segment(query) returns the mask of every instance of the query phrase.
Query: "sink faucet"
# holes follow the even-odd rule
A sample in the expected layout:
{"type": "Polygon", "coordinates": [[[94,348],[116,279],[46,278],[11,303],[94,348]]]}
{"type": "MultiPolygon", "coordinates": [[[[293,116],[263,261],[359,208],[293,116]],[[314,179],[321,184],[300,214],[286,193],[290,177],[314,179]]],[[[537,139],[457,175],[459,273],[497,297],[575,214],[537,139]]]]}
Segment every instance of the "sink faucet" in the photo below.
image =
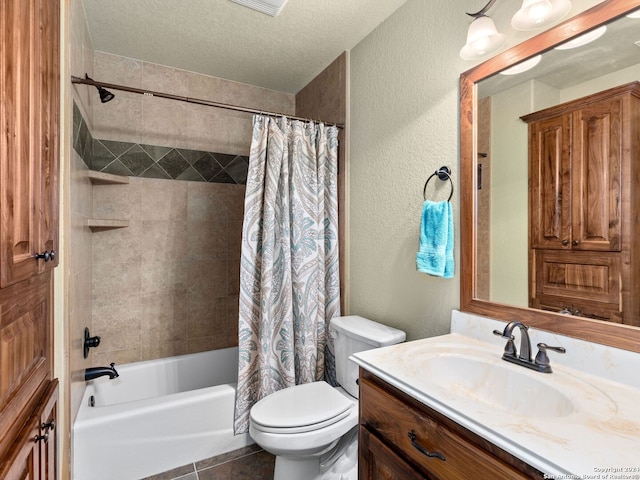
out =
{"type": "Polygon", "coordinates": [[[113,379],[119,376],[118,372],[115,369],[115,363],[111,363],[109,367],[93,367],[85,369],[85,378],[84,376],[85,381],[89,381],[102,376],[109,376],[109,379],[113,379]]]}
{"type": "Polygon", "coordinates": [[[562,354],[567,351],[562,347],[554,347],[541,343],[537,344],[539,350],[534,360],[532,360],[531,351],[531,344],[528,332],[529,327],[518,321],[512,321],[505,327],[504,331],[494,330],[493,333],[507,339],[502,359],[509,362],[544,373],[552,373],[549,359],[545,351],[552,350],[562,354]],[[519,351],[515,348],[513,332],[514,328],[519,328],[520,332],[520,347],[519,351]]]}

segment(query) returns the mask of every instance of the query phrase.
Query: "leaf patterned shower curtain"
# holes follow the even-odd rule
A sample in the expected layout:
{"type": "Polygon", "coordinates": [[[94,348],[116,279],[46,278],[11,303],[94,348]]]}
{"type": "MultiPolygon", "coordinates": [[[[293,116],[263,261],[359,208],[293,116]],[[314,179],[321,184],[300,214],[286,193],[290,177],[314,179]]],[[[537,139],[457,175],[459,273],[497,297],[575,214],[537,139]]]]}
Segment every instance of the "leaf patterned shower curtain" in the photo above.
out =
{"type": "Polygon", "coordinates": [[[234,424],[235,434],[248,432],[250,408],[261,398],[286,387],[325,379],[325,356],[328,374],[333,370],[328,324],[331,318],[340,315],[338,248],[337,179],[337,127],[257,115],[254,119],[245,199],[240,280],[239,323],[239,365],[234,424]]]}

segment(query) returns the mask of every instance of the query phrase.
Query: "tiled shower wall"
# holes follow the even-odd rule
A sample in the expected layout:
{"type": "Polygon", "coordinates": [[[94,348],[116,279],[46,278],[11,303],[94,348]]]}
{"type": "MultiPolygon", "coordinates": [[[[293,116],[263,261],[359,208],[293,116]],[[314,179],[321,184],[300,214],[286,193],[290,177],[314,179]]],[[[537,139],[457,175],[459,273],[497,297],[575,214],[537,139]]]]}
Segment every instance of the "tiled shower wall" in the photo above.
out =
{"type": "MultiPolygon", "coordinates": [[[[251,115],[157,98],[114,91],[116,98],[105,105],[93,100],[91,127],[87,124],[86,138],[74,144],[90,168],[129,177],[130,183],[122,185],[93,185],[92,218],[129,220],[127,228],[94,230],[92,237],[92,334],[101,336],[101,345],[91,352],[91,365],[119,364],[237,345],[237,328],[240,245],[247,158],[251,137],[251,115]]],[[[295,99],[292,95],[94,51],[94,79],[104,82],[292,114],[295,110],[295,99]]]]}
{"type": "Polygon", "coordinates": [[[129,219],[129,227],[93,232],[93,333],[102,336],[101,346],[94,353],[93,364],[122,363],[227,347],[237,345],[240,244],[242,226],[244,186],[240,185],[138,178],[132,177],[127,185],[93,185],[93,214],[95,218],[129,219]]]}

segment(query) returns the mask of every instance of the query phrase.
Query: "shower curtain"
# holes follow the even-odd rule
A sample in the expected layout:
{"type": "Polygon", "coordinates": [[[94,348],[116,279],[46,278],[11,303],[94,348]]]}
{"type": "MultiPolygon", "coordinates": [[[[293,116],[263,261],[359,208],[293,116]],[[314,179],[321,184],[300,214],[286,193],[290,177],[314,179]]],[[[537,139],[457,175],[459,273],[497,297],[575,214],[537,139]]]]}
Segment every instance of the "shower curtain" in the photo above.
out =
{"type": "Polygon", "coordinates": [[[330,319],[340,314],[338,250],[337,179],[337,127],[307,122],[257,115],[253,118],[253,129],[246,189],[241,258],[239,316],[239,365],[234,424],[235,434],[248,432],[250,409],[258,400],[278,390],[291,386],[325,379],[325,367],[328,374],[334,371],[328,328],[330,319]]]}

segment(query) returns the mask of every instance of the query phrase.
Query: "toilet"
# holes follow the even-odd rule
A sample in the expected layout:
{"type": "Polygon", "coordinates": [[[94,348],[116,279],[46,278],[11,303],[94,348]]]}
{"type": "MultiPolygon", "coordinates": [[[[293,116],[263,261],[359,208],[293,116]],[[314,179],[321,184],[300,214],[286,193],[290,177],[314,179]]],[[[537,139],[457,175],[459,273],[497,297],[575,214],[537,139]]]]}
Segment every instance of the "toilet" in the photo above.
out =
{"type": "Polygon", "coordinates": [[[339,387],[334,387],[323,381],[297,385],[276,392],[262,399],[253,406],[250,413],[250,435],[259,446],[276,456],[274,480],[349,480],[357,478],[357,436],[358,414],[358,366],[349,359],[352,354],[371,349],[399,343],[405,341],[405,332],[358,316],[332,318],[329,331],[334,341],[336,372],[339,387]]]}

